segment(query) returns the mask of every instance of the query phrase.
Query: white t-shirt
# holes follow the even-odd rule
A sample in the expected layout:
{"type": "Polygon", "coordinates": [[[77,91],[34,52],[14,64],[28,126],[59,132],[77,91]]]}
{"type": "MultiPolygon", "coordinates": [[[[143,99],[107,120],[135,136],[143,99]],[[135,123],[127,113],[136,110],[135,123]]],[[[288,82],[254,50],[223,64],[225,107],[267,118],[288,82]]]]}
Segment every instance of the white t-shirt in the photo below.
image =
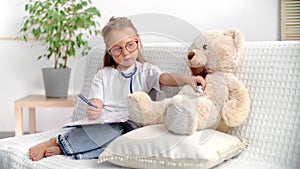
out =
{"type": "MultiPolygon", "coordinates": [[[[108,116],[121,117],[119,116],[127,117],[128,115],[127,97],[130,93],[130,78],[126,78],[122,76],[119,70],[113,68],[107,67],[99,70],[96,74],[91,84],[89,99],[97,98],[103,101],[102,117],[108,116]]],[[[148,93],[153,89],[160,90],[159,78],[163,71],[156,66],[146,62],[144,63],[136,62],[136,64],[127,69],[124,73],[132,73],[136,65],[137,69],[137,71],[132,77],[132,88],[133,92],[138,91],[142,91],[148,93]]]]}

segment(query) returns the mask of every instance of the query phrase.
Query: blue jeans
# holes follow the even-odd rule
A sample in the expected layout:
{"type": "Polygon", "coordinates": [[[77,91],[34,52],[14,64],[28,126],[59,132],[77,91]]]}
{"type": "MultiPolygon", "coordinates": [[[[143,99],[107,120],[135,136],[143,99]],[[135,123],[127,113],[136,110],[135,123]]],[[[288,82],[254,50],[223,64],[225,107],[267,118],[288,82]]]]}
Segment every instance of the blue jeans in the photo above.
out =
{"type": "Polygon", "coordinates": [[[73,127],[69,128],[67,132],[58,135],[57,140],[59,145],[61,149],[65,155],[71,156],[75,159],[90,159],[97,158],[114,139],[123,134],[136,128],[137,128],[135,124],[127,121],[122,123],[100,124],[96,124],[83,126],[73,127]]]}

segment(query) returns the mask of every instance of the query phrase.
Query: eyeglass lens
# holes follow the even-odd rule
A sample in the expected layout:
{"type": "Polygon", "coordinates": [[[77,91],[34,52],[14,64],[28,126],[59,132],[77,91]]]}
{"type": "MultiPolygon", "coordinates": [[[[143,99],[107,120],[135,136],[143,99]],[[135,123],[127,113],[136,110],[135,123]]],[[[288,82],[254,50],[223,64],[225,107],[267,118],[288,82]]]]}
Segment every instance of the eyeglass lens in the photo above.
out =
{"type": "MultiPolygon", "coordinates": [[[[129,52],[133,52],[137,49],[137,45],[138,41],[131,41],[127,43],[126,42],[125,49],[129,52]]],[[[124,47],[121,47],[117,46],[119,47],[114,47],[110,49],[110,51],[111,55],[116,56],[117,56],[121,55],[122,51],[122,48],[124,47]]]]}

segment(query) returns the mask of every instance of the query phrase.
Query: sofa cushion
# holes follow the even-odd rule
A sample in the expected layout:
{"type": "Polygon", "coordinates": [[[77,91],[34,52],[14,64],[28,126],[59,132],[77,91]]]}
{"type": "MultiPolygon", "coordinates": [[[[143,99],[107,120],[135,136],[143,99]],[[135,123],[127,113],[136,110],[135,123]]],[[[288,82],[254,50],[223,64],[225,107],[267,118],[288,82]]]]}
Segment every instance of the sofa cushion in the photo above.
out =
{"type": "Polygon", "coordinates": [[[247,42],[245,46],[241,52],[241,56],[239,62],[239,66],[236,73],[238,78],[245,84],[249,91],[251,103],[251,111],[247,120],[243,125],[229,130],[230,134],[249,139],[250,145],[247,152],[250,152],[245,154],[245,158],[252,159],[256,161],[260,161],[269,162],[273,164],[285,166],[287,168],[300,168],[300,163],[299,159],[300,151],[300,111],[300,61],[300,41],[271,41],[269,42],[247,42]]]}
{"type": "Polygon", "coordinates": [[[246,148],[248,144],[247,140],[243,139],[224,133],[209,129],[199,131],[192,135],[191,136],[177,135],[170,132],[165,128],[163,124],[158,124],[140,128],[130,132],[114,140],[99,157],[99,162],[101,163],[107,161],[111,162],[111,163],[125,167],[142,168],[160,168],[164,169],[168,168],[172,169],[177,168],[193,168],[197,169],[202,168],[210,168],[218,164],[239,154],[246,148]]]}

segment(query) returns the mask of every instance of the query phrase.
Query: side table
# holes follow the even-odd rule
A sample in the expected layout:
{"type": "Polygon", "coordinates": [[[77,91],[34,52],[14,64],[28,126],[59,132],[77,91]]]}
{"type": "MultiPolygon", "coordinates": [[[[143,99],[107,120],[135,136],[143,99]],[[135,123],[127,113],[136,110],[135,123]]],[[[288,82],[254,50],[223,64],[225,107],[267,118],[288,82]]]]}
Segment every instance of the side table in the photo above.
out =
{"type": "Polygon", "coordinates": [[[21,135],[23,135],[23,108],[27,107],[29,110],[29,133],[36,133],[36,129],[35,108],[40,107],[74,107],[75,105],[74,96],[71,95],[65,98],[48,98],[44,96],[46,95],[29,95],[25,97],[15,101],[15,134],[16,136],[21,135]]]}

